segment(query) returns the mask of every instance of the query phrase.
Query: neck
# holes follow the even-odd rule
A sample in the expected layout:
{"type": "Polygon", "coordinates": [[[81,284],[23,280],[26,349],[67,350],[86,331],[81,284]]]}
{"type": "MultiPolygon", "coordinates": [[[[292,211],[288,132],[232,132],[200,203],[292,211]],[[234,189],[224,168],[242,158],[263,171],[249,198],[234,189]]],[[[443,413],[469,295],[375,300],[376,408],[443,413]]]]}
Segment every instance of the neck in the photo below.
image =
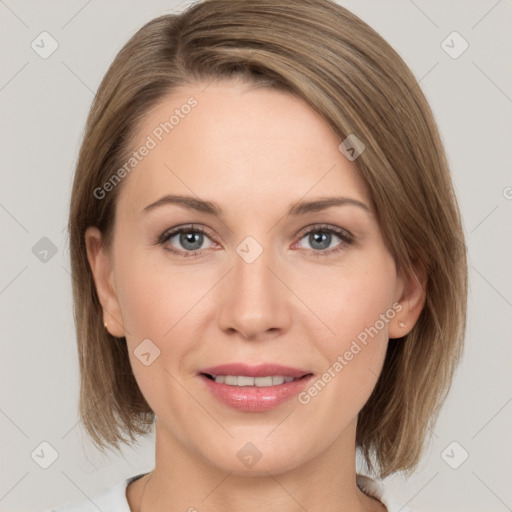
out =
{"type": "Polygon", "coordinates": [[[356,485],[355,456],[355,422],[326,450],[304,464],[282,471],[262,471],[248,475],[218,468],[195,452],[191,451],[176,439],[163,425],[159,424],[157,417],[156,432],[156,455],[155,468],[152,473],[134,482],[126,491],[131,512],[172,512],[195,511],[207,509],[212,512],[261,512],[261,510],[285,512],[295,512],[303,510],[310,512],[386,512],[385,506],[361,492],[356,485]]]}

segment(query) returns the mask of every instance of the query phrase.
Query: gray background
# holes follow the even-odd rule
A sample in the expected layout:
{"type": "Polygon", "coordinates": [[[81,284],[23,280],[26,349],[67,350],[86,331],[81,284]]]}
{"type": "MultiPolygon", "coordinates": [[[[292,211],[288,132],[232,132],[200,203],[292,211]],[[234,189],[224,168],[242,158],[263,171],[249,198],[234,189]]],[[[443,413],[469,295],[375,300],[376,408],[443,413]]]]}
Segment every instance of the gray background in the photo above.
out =
{"type": "MultiPolygon", "coordinates": [[[[118,50],[143,23],[163,13],[180,11],[188,2],[83,1],[39,2],[0,0],[0,32],[2,57],[0,62],[1,160],[0,217],[2,228],[0,290],[1,335],[0,470],[0,511],[38,511],[89,495],[132,475],[152,469],[154,460],[153,435],[124,452],[124,457],[102,457],[91,445],[77,417],[79,379],[72,313],[66,221],[73,170],[88,109],[100,81],[118,50]],[[43,60],[30,46],[42,31],[48,31],[60,46],[51,56],[43,60]],[[44,457],[37,457],[43,442],[51,444],[58,458],[45,470],[52,449],[43,444],[44,457]],[[45,237],[55,246],[56,254],[40,252],[50,246],[45,237]]],[[[399,52],[412,69],[433,108],[447,151],[462,212],[469,250],[470,284],[467,344],[464,359],[419,468],[408,481],[395,475],[384,482],[401,501],[421,511],[512,511],[512,349],[510,344],[512,296],[510,273],[512,246],[510,223],[512,209],[511,142],[512,89],[511,84],[511,1],[354,0],[340,2],[375,28],[399,52]],[[440,43],[455,30],[469,43],[469,48],[456,59],[446,53],[440,43]],[[470,457],[456,469],[461,462],[466,451],[470,457]]],[[[461,44],[448,42],[457,50],[461,44]]]]}

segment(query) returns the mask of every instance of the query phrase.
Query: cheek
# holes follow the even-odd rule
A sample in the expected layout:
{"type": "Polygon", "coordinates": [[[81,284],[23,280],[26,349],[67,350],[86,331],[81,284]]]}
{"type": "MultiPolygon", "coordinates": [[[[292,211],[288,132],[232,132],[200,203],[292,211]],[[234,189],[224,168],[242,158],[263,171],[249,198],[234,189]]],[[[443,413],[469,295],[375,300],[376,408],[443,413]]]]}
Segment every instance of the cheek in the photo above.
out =
{"type": "MultiPolygon", "coordinates": [[[[318,318],[317,325],[320,319],[326,327],[322,331],[327,335],[323,338],[331,348],[338,347],[342,348],[348,342],[377,324],[379,338],[387,338],[387,322],[379,321],[392,306],[396,283],[396,274],[394,262],[391,256],[383,251],[373,251],[368,254],[358,254],[338,267],[319,269],[307,278],[307,287],[303,289],[307,303],[318,318]]],[[[394,316],[394,311],[389,312],[394,316]]]]}
{"type": "Polygon", "coordinates": [[[167,260],[163,249],[148,248],[133,249],[128,257],[118,257],[116,264],[116,280],[119,284],[117,291],[124,322],[132,338],[143,337],[162,339],[179,327],[181,321],[194,307],[205,293],[208,279],[204,272],[192,271],[186,267],[175,266],[167,260]]]}
{"type": "Polygon", "coordinates": [[[142,389],[149,395],[153,387],[159,386],[158,379],[167,382],[170,378],[168,374],[159,372],[167,371],[174,375],[180,373],[183,367],[187,366],[189,355],[194,353],[204,336],[205,326],[211,318],[213,306],[208,293],[212,286],[219,278],[213,267],[205,265],[200,272],[186,266],[174,265],[167,260],[166,255],[153,248],[149,250],[143,248],[131,252],[127,258],[118,258],[116,268],[116,280],[119,284],[117,291],[124,323],[127,332],[126,337],[134,373],[142,389]],[[145,344],[159,356],[147,368],[136,357],[142,350],[142,342],[148,339],[152,342],[145,344]]]}
{"type": "Polygon", "coordinates": [[[174,403],[173,415],[179,414],[179,386],[176,387],[174,378],[180,375],[180,367],[187,359],[187,354],[193,351],[199,338],[196,331],[201,329],[200,316],[204,314],[201,299],[208,290],[208,281],[203,273],[188,270],[166,263],[165,257],[160,256],[157,263],[154,257],[156,250],[148,251],[141,249],[130,252],[128,257],[119,257],[116,262],[116,279],[118,296],[124,323],[127,331],[126,338],[132,368],[136,379],[141,390],[153,411],[159,415],[168,414],[164,404],[174,403]],[[150,355],[144,360],[146,353],[150,355]]]}
{"type": "Polygon", "coordinates": [[[358,340],[364,344],[367,338],[375,339],[381,341],[387,341],[388,329],[388,322],[394,312],[392,308],[392,297],[389,283],[379,282],[373,279],[346,279],[338,291],[329,293],[326,298],[325,305],[323,309],[326,320],[334,333],[332,346],[341,349],[348,349],[349,341],[358,340]]]}
{"type": "Polygon", "coordinates": [[[390,255],[382,252],[377,257],[362,259],[356,264],[320,273],[306,281],[310,284],[315,283],[314,293],[309,293],[305,301],[311,308],[315,315],[310,322],[309,339],[314,341],[316,352],[322,355],[323,369],[316,390],[311,390],[311,395],[322,394],[330,403],[342,400],[344,412],[338,410],[341,422],[346,419],[348,410],[355,415],[368,399],[375,385],[382,368],[388,344],[388,324],[396,315],[399,308],[394,302],[396,279],[395,265],[390,255]]]}

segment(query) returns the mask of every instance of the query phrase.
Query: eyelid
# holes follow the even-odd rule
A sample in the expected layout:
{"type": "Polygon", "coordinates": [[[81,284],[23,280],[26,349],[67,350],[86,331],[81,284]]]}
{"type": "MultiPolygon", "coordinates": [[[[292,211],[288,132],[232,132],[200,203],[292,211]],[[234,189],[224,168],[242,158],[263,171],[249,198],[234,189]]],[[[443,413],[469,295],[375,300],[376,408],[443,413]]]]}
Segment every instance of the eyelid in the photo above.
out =
{"type": "Polygon", "coordinates": [[[342,238],[345,238],[353,242],[355,239],[354,235],[346,229],[336,226],[324,223],[316,223],[318,224],[313,224],[302,229],[297,236],[300,234],[300,239],[312,232],[324,230],[328,232],[333,232],[342,238]]]}
{"type": "Polygon", "coordinates": [[[214,241],[215,237],[209,229],[205,227],[196,225],[191,223],[192,224],[187,224],[175,226],[164,231],[158,238],[157,243],[163,243],[170,238],[175,235],[183,231],[194,231],[202,233],[206,235],[214,241]]]}

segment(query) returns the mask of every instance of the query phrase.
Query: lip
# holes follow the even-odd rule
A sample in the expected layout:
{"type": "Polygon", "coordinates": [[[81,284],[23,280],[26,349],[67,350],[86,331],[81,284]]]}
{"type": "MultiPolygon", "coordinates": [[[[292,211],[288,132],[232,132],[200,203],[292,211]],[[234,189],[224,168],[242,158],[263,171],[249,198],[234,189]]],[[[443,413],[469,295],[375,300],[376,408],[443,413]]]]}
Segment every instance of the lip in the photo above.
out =
{"type": "Polygon", "coordinates": [[[263,364],[256,366],[250,366],[243,363],[232,363],[203,369],[197,374],[215,398],[224,404],[238,410],[248,412],[264,412],[277,407],[298,394],[308,383],[313,377],[312,373],[305,370],[274,364],[263,364]],[[273,386],[244,386],[240,387],[217,383],[203,374],[216,375],[242,375],[254,377],[277,375],[292,377],[298,380],[273,386]]]}

